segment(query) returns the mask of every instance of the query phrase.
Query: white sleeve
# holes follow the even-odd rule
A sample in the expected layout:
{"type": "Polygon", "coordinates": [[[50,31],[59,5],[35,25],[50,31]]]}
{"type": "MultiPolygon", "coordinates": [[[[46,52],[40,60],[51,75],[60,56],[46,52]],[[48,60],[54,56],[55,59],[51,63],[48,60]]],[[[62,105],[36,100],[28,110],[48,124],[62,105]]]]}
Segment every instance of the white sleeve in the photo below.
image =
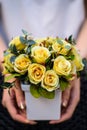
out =
{"type": "Polygon", "coordinates": [[[66,30],[65,28],[66,32],[65,31],[66,35],[67,36],[68,36],[72,34],[72,36],[73,34],[75,38],[76,37],[82,22],[83,22],[84,18],[85,18],[84,7],[84,0],[70,0],[70,4],[69,8],[67,12],[67,17],[65,23],[66,21],[66,30]]]}

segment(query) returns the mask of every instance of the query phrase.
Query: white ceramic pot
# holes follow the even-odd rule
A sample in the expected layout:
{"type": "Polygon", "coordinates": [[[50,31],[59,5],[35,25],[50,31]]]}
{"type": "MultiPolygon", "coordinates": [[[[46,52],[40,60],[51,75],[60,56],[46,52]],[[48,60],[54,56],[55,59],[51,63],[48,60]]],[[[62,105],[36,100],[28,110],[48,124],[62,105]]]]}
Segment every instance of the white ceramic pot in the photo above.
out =
{"type": "Polygon", "coordinates": [[[54,99],[48,99],[43,97],[37,98],[33,97],[29,91],[30,91],[29,89],[29,85],[27,85],[21,84],[22,89],[25,93],[26,107],[27,114],[27,118],[30,120],[58,120],[60,118],[61,110],[61,92],[60,90],[56,90],[55,97],[54,99]]]}

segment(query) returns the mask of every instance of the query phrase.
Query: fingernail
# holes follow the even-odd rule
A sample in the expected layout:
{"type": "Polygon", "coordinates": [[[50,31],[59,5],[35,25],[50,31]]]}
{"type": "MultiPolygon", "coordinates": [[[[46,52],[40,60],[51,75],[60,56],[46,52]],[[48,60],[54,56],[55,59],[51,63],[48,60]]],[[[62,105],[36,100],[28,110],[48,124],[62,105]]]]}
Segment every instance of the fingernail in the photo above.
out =
{"type": "Polygon", "coordinates": [[[67,106],[67,102],[66,99],[63,103],[63,106],[66,107],[67,106]]]}
{"type": "Polygon", "coordinates": [[[49,124],[53,124],[52,125],[57,123],[55,122],[57,121],[50,121],[49,124]]]}
{"type": "Polygon", "coordinates": [[[23,110],[25,108],[23,103],[21,101],[20,106],[20,108],[23,110]]]}
{"type": "Polygon", "coordinates": [[[52,121],[50,121],[49,124],[54,124],[54,122],[52,121]]]}
{"type": "Polygon", "coordinates": [[[38,124],[36,123],[38,122],[34,122],[30,124],[35,125],[38,124]]]}
{"type": "Polygon", "coordinates": [[[31,124],[32,125],[38,124],[36,123],[38,122],[31,121],[27,119],[26,122],[27,123],[31,124]]]}
{"type": "Polygon", "coordinates": [[[26,119],[26,123],[30,123],[30,121],[26,119]]]}

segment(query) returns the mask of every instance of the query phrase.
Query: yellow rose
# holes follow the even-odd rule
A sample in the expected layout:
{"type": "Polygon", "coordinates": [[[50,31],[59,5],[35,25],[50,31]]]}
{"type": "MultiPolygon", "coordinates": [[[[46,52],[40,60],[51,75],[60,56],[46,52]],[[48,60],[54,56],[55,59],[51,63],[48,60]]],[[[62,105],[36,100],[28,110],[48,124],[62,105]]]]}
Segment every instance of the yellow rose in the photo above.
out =
{"type": "Polygon", "coordinates": [[[40,46],[46,47],[47,48],[56,42],[56,38],[48,37],[46,38],[44,38],[36,39],[36,44],[40,46]]]}
{"type": "Polygon", "coordinates": [[[25,54],[21,54],[15,59],[14,66],[15,71],[21,74],[25,74],[26,73],[31,62],[27,55],[25,54]]]}
{"type": "Polygon", "coordinates": [[[41,46],[45,47],[46,42],[46,38],[40,38],[35,40],[37,46],[41,46]]]}
{"type": "Polygon", "coordinates": [[[69,75],[64,77],[67,78],[69,80],[73,80],[75,78],[77,73],[76,72],[76,67],[73,61],[70,61],[71,65],[71,70],[69,75]]]}
{"type": "Polygon", "coordinates": [[[69,51],[71,48],[71,47],[70,43],[66,42],[66,41],[61,39],[57,39],[57,40],[52,46],[53,50],[59,54],[67,55],[69,51]]]}
{"type": "Polygon", "coordinates": [[[59,78],[55,72],[54,70],[50,70],[46,71],[46,72],[42,81],[41,86],[45,89],[50,92],[58,88],[59,88],[59,78]]]}
{"type": "Polygon", "coordinates": [[[8,64],[4,63],[3,66],[3,72],[1,73],[6,74],[8,74],[12,72],[14,72],[14,68],[9,66],[8,64]]]}
{"type": "Polygon", "coordinates": [[[31,55],[33,58],[37,63],[41,63],[41,64],[45,63],[46,59],[50,56],[50,53],[48,49],[44,47],[38,46],[36,46],[32,48],[31,51],[31,55]]]}
{"type": "Polygon", "coordinates": [[[16,57],[14,54],[10,53],[9,53],[5,56],[4,57],[4,69],[3,73],[5,74],[10,72],[14,72],[14,60],[16,57]]]}
{"type": "Polygon", "coordinates": [[[47,37],[47,43],[50,45],[54,44],[56,42],[57,38],[49,37],[47,37]]]}
{"type": "Polygon", "coordinates": [[[71,68],[71,64],[68,60],[64,59],[66,58],[62,56],[58,56],[54,61],[54,63],[53,68],[55,72],[59,75],[65,75],[66,76],[70,74],[71,68]]]}
{"type": "Polygon", "coordinates": [[[28,74],[30,82],[34,84],[37,84],[41,82],[44,76],[46,69],[44,66],[36,63],[32,63],[34,64],[30,64],[30,66],[28,68],[28,74]]]}
{"type": "Polygon", "coordinates": [[[9,43],[9,47],[12,47],[10,48],[14,47],[14,44],[15,46],[18,51],[22,50],[27,46],[25,44],[20,41],[20,37],[16,37],[9,43]]]}
{"type": "Polygon", "coordinates": [[[72,46],[72,52],[74,56],[75,56],[73,61],[76,66],[76,70],[79,71],[83,70],[84,64],[82,63],[82,59],[79,53],[74,46],[73,48],[72,46]]]}

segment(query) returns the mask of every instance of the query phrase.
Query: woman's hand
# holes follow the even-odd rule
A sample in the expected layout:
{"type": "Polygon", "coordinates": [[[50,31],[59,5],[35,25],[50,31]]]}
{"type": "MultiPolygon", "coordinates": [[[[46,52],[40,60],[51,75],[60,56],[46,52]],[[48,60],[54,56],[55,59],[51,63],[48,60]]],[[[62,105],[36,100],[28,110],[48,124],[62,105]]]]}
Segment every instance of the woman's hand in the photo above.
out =
{"type": "Polygon", "coordinates": [[[31,121],[26,118],[25,103],[24,95],[19,84],[18,83],[15,85],[19,86],[16,88],[14,87],[10,89],[10,94],[9,96],[8,89],[3,90],[3,94],[2,101],[3,106],[6,107],[9,113],[13,119],[19,122],[24,123],[30,124],[33,125],[37,123],[35,121],[31,121]]]}
{"type": "Polygon", "coordinates": [[[76,78],[72,83],[70,88],[67,89],[63,92],[62,97],[62,108],[63,106],[62,111],[61,118],[58,120],[53,120],[48,123],[51,124],[55,124],[63,122],[71,118],[79,101],[80,99],[80,79],[78,78],[76,78]]]}

